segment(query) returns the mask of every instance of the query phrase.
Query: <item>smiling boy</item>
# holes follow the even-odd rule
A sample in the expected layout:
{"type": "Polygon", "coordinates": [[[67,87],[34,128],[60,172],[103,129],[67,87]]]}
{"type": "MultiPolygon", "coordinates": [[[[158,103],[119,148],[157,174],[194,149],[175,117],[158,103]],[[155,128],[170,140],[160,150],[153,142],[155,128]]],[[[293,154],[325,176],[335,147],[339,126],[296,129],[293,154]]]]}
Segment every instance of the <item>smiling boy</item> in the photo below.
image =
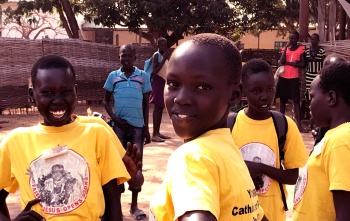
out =
{"type": "MultiPolygon", "coordinates": [[[[31,127],[14,129],[0,144],[0,188],[3,196],[4,188],[10,187],[14,183],[19,186],[21,191],[20,195],[22,208],[27,205],[23,212],[17,218],[21,220],[100,220],[104,213],[106,220],[122,220],[120,200],[115,196],[119,194],[117,184],[117,179],[121,183],[130,178],[116,148],[118,141],[102,124],[93,121],[88,122],[73,114],[75,108],[77,92],[74,68],[67,60],[59,56],[49,55],[40,59],[34,64],[31,74],[31,79],[33,86],[30,90],[30,96],[43,118],[43,122],[31,127]],[[64,177],[57,183],[49,182],[55,177],[51,169],[64,167],[64,177]],[[32,200],[39,197],[42,201],[38,204],[39,200],[32,200]]],[[[4,212],[2,207],[0,215],[1,220],[9,220],[4,212]]]]}
{"type": "Polygon", "coordinates": [[[254,186],[246,166],[233,140],[229,130],[226,126],[227,115],[231,107],[239,101],[241,96],[240,78],[241,64],[241,57],[237,49],[230,40],[215,34],[200,34],[181,44],[173,53],[170,59],[167,74],[167,90],[165,96],[165,104],[176,134],[186,142],[172,154],[168,162],[167,171],[162,184],[152,199],[150,206],[150,220],[172,221],[197,220],[205,221],[220,220],[224,221],[237,220],[260,220],[262,216],[254,186]]]}

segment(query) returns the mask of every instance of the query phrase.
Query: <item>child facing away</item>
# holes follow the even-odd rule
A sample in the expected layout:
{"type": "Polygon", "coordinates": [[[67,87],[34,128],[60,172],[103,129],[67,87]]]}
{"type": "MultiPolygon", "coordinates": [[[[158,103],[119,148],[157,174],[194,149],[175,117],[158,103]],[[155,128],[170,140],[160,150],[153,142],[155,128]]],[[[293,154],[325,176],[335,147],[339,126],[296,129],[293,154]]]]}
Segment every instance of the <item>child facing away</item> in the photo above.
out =
{"type": "Polygon", "coordinates": [[[153,127],[152,142],[164,142],[164,139],[170,139],[170,137],[160,133],[160,128],[163,112],[165,106],[164,101],[164,90],[165,84],[166,74],[168,63],[168,61],[170,54],[167,50],[167,40],[163,37],[157,39],[157,43],[158,51],[153,54],[153,69],[151,78],[152,80],[152,91],[150,95],[150,103],[154,104],[153,115],[153,127]]]}
{"type": "Polygon", "coordinates": [[[350,64],[345,62],[338,62],[333,64],[323,67],[316,78],[312,81],[310,90],[311,100],[310,104],[311,114],[314,122],[317,126],[330,128],[326,133],[324,137],[315,147],[308,160],[306,166],[302,169],[295,188],[294,201],[293,220],[298,221],[325,220],[329,221],[342,220],[350,220],[350,178],[348,170],[350,166],[350,93],[349,89],[350,83],[350,64]]]}
{"type": "MultiPolygon", "coordinates": [[[[258,59],[254,59],[247,62],[242,69],[242,79],[243,89],[248,101],[248,107],[238,112],[234,126],[232,130],[232,136],[235,143],[238,147],[249,169],[252,178],[262,177],[263,184],[257,191],[259,198],[259,202],[264,211],[267,218],[271,221],[280,221],[286,219],[286,214],[283,203],[279,183],[294,185],[298,177],[299,167],[305,166],[308,156],[304,143],[295,122],[290,118],[286,116],[288,127],[286,137],[286,141],[283,149],[284,155],[283,166],[285,170],[280,170],[280,155],[279,151],[278,138],[270,110],[275,94],[274,75],[270,66],[267,62],[258,59]],[[259,156],[260,162],[253,159],[259,156]]],[[[233,116],[229,114],[229,119],[233,116]]]]}
{"type": "Polygon", "coordinates": [[[226,38],[215,34],[199,34],[177,47],[170,58],[167,74],[167,85],[165,97],[165,104],[176,134],[184,139],[184,144],[174,151],[168,162],[167,169],[163,182],[150,202],[150,220],[172,221],[195,220],[208,221],[217,220],[221,221],[240,220],[261,220],[264,213],[260,209],[257,195],[248,170],[234,142],[226,125],[227,116],[231,106],[237,103],[241,97],[240,75],[241,67],[241,57],[239,52],[232,42],[226,38]]]}
{"type": "MultiPolygon", "coordinates": [[[[120,199],[116,196],[120,193],[116,182],[122,183],[130,179],[117,148],[119,141],[101,123],[88,122],[73,114],[75,107],[77,94],[74,69],[68,61],[60,56],[50,55],[39,59],[34,65],[31,72],[31,79],[33,86],[29,92],[31,98],[35,103],[39,112],[43,117],[43,122],[31,127],[14,129],[0,144],[0,181],[1,197],[6,193],[4,188],[14,189],[13,184],[18,185],[20,189],[21,205],[24,209],[15,220],[99,220],[104,213],[106,220],[122,220],[120,199]]],[[[1,206],[0,220],[9,220],[8,214],[4,213],[1,206]]]]}
{"type": "MultiPolygon", "coordinates": [[[[341,55],[334,53],[330,53],[332,54],[327,55],[325,59],[324,60],[324,66],[327,66],[334,63],[339,62],[347,62],[347,60],[343,57],[341,55]]],[[[318,127],[314,130],[312,130],[312,134],[314,137],[315,141],[314,146],[320,141],[321,141],[325,134],[329,129],[329,127],[326,127],[322,128],[318,127]]]]}
{"type": "MultiPolygon", "coordinates": [[[[136,50],[132,45],[128,44],[129,45],[121,45],[119,52],[119,57],[122,67],[119,69],[110,73],[104,85],[105,93],[104,101],[106,110],[113,121],[114,125],[113,128],[124,148],[127,148],[127,141],[133,144],[136,144],[140,151],[142,162],[144,144],[150,143],[150,137],[148,125],[149,107],[149,96],[152,89],[151,86],[149,76],[143,71],[134,66],[134,63],[136,59],[136,50]],[[110,102],[113,94],[114,101],[114,112],[112,109],[110,102]]],[[[138,208],[138,194],[141,190],[141,186],[132,186],[129,182],[129,189],[132,193],[132,200],[129,212],[133,215],[135,219],[142,219],[146,218],[146,214],[142,210],[138,208]]],[[[119,193],[123,193],[125,190],[124,184],[121,184],[119,193]]],[[[144,179],[141,171],[139,170],[138,179],[142,180],[144,179]]]]}

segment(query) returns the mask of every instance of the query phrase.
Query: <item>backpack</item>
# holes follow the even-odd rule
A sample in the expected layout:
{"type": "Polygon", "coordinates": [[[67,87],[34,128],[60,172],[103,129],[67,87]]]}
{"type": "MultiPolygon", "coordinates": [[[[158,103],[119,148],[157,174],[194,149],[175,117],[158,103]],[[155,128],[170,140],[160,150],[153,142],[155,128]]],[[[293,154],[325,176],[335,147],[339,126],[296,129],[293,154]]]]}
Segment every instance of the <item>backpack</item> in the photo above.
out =
{"type": "MultiPolygon", "coordinates": [[[[285,115],[284,115],[277,111],[269,110],[270,114],[273,120],[274,125],[275,129],[278,139],[279,153],[280,165],[280,169],[282,169],[283,171],[282,162],[284,158],[284,151],[283,151],[286,140],[286,137],[288,129],[288,123],[286,118],[285,115]]],[[[232,132],[232,130],[236,121],[237,113],[235,112],[230,112],[229,116],[234,116],[231,118],[227,118],[229,119],[227,123],[228,129],[229,127],[232,132]]],[[[285,193],[284,192],[282,183],[279,182],[280,192],[281,190],[282,199],[284,206],[284,210],[286,211],[288,210],[285,193]]]]}
{"type": "MultiPolygon", "coordinates": [[[[150,78],[152,76],[153,68],[153,58],[154,54],[157,54],[155,53],[159,54],[159,52],[158,51],[154,53],[149,59],[145,60],[144,65],[144,69],[143,69],[150,78]]],[[[160,62],[159,60],[161,60],[159,55],[158,54],[158,62],[160,62]]]]}

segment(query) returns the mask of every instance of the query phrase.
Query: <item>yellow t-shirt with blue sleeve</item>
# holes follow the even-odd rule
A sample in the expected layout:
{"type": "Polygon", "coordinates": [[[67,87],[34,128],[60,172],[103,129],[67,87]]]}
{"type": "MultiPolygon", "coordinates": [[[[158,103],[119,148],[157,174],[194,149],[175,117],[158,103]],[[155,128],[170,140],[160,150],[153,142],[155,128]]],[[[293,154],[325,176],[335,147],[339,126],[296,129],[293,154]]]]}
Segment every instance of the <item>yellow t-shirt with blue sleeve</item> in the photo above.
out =
{"type": "Polygon", "coordinates": [[[264,214],[260,209],[254,185],[250,177],[249,172],[241,156],[237,147],[235,146],[231,135],[229,129],[225,128],[208,131],[195,139],[184,144],[175,151],[171,156],[168,163],[167,170],[164,180],[160,187],[152,199],[150,205],[150,220],[167,221],[171,221],[176,220],[188,211],[200,210],[201,211],[208,211],[214,215],[218,221],[253,220],[260,220],[264,214]]]}
{"type": "MultiPolygon", "coordinates": [[[[280,168],[278,139],[272,117],[264,120],[254,120],[248,117],[243,110],[238,113],[235,124],[232,131],[232,136],[236,145],[240,149],[243,159],[249,161],[254,161],[258,158],[260,162],[276,168],[280,168]]],[[[264,210],[266,217],[271,221],[278,221],[286,219],[286,211],[285,213],[280,188],[278,182],[265,175],[261,175],[264,182],[264,186],[257,191],[260,204],[264,210]]],[[[286,115],[288,127],[284,149],[284,154],[283,167],[286,169],[291,169],[303,167],[306,164],[308,157],[307,151],[303,142],[302,137],[294,121],[286,115]]],[[[287,198],[287,192],[284,188],[285,194],[287,198]]]]}
{"type": "Polygon", "coordinates": [[[332,190],[350,191],[350,178],[349,174],[350,162],[349,158],[350,154],[350,123],[346,123],[327,131],[324,137],[315,147],[306,165],[301,172],[295,187],[294,201],[293,220],[298,221],[334,220],[336,220],[336,215],[333,198],[332,190]]]}
{"type": "Polygon", "coordinates": [[[11,186],[14,181],[19,184],[22,209],[31,199],[40,198],[41,202],[33,206],[32,210],[36,211],[47,220],[99,220],[104,213],[105,205],[102,187],[114,178],[123,182],[127,181],[130,177],[116,148],[117,140],[102,124],[82,122],[78,116],[74,122],[60,127],[44,126],[40,124],[32,127],[15,129],[4,139],[0,145],[0,189],[11,186]]]}

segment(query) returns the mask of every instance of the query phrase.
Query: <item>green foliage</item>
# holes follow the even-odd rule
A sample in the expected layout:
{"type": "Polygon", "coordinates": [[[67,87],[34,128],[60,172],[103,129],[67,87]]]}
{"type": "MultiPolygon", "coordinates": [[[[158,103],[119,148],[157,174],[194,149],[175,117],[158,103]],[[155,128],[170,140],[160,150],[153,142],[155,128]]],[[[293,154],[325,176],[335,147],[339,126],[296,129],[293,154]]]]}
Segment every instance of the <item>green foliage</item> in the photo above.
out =
{"type": "MultiPolygon", "coordinates": [[[[85,20],[108,27],[114,27],[117,25],[125,26],[131,31],[141,35],[152,43],[159,37],[167,37],[169,46],[174,44],[185,35],[189,35],[206,32],[217,33],[236,40],[245,32],[249,31],[256,35],[265,30],[277,29],[282,30],[289,30],[295,27],[298,17],[299,4],[297,0],[273,0],[266,1],[256,0],[147,0],[69,0],[73,12],[84,16],[85,20]],[[147,31],[144,31],[143,27],[147,27],[147,31]]],[[[39,0],[27,1],[19,0],[17,10],[5,12],[10,16],[21,16],[30,14],[31,11],[40,9],[44,12],[53,13],[57,7],[61,7],[62,0],[39,0]]]]}

